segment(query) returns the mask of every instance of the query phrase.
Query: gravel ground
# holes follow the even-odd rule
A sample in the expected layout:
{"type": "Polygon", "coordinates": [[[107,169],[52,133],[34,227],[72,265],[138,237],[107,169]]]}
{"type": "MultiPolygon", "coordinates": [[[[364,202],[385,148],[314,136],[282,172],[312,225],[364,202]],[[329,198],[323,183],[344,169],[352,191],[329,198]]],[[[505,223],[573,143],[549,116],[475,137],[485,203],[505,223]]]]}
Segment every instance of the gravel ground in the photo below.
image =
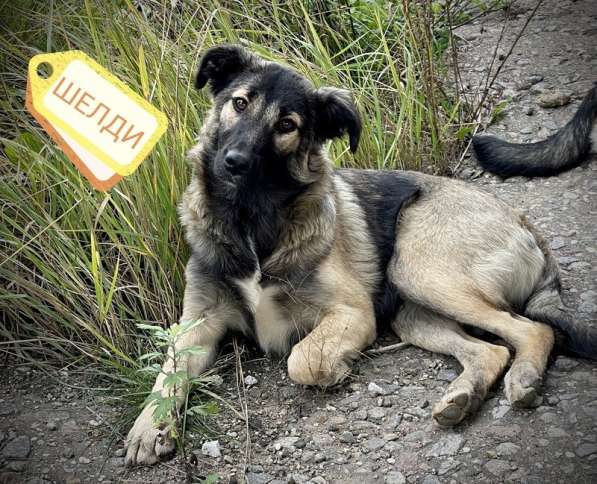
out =
{"type": "MultiPolygon", "coordinates": [[[[461,369],[453,359],[412,348],[360,360],[349,383],[325,392],[292,384],[287,377],[284,362],[265,359],[251,349],[241,354],[243,378],[251,385],[236,386],[240,368],[229,364],[222,370],[223,382],[216,391],[248,417],[248,425],[225,406],[214,422],[217,432],[202,453],[203,440],[190,438],[196,456],[198,476],[215,472],[223,482],[276,483],[442,483],[471,482],[582,483],[597,482],[597,364],[557,355],[546,375],[543,393],[532,410],[511,409],[499,384],[475,417],[454,429],[441,429],[432,422],[430,408],[461,369]]],[[[64,372],[44,373],[23,366],[17,370],[5,368],[0,375],[0,482],[40,483],[55,482],[173,482],[185,480],[180,457],[154,468],[124,469],[121,439],[112,426],[120,412],[104,403],[86,378],[64,372]]],[[[501,120],[487,130],[519,142],[547,137],[569,119],[597,74],[597,6],[593,0],[546,0],[501,72],[492,97],[510,99],[501,120]],[[540,106],[540,96],[557,92],[565,106],[547,109],[540,106]]],[[[557,177],[543,180],[511,179],[505,182],[480,172],[471,157],[460,165],[459,176],[482,186],[526,212],[549,239],[563,270],[564,301],[587,324],[597,324],[597,165],[594,157],[584,165],[557,177]]],[[[496,12],[458,30],[462,41],[462,76],[473,94],[482,79],[505,21],[504,12],[496,12]]],[[[507,22],[503,55],[535,3],[524,0],[517,2],[507,22]]],[[[396,341],[386,334],[377,344],[386,345],[396,341]]]]}

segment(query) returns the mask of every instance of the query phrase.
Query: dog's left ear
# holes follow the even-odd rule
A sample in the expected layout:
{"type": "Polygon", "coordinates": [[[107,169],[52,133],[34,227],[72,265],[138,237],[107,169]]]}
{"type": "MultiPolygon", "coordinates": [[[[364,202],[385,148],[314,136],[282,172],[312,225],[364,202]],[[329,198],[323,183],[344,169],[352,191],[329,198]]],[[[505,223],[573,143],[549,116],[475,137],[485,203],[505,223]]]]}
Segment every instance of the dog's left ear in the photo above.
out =
{"type": "Polygon", "coordinates": [[[226,44],[213,47],[206,51],[202,57],[200,66],[196,77],[195,86],[199,89],[204,87],[209,81],[212,93],[215,95],[224,88],[233,80],[235,76],[247,69],[254,63],[254,57],[249,51],[238,45],[228,45],[226,44]]]}
{"type": "Polygon", "coordinates": [[[316,136],[322,140],[341,137],[348,133],[350,148],[353,153],[357,150],[361,131],[361,121],[358,111],[351,94],[347,90],[328,87],[324,87],[316,90],[316,136]]]}

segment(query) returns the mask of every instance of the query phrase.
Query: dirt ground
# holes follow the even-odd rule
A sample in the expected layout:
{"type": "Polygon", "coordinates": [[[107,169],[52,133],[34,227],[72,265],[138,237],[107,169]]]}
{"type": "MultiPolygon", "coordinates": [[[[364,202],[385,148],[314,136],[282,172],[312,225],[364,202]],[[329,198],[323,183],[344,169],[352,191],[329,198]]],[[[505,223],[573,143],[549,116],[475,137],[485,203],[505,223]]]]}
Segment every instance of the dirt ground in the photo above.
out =
{"type": "MultiPolygon", "coordinates": [[[[288,379],[284,362],[267,359],[252,351],[243,352],[242,376],[254,376],[253,385],[237,385],[238,366],[225,364],[218,393],[248,418],[248,424],[225,406],[213,422],[212,457],[201,452],[204,440],[191,436],[198,475],[218,474],[222,482],[277,483],[456,483],[460,482],[597,483],[597,364],[561,356],[555,357],[545,377],[543,393],[532,410],[510,408],[500,383],[475,416],[454,429],[441,429],[431,420],[431,408],[460,369],[454,359],[411,348],[363,359],[356,364],[354,377],[338,388],[325,392],[295,385],[288,379]]],[[[48,374],[23,366],[4,368],[0,374],[0,482],[38,483],[137,482],[149,483],[185,481],[180,457],[155,467],[134,469],[123,468],[122,437],[113,426],[120,411],[106,404],[90,379],[64,370],[48,374]]],[[[545,138],[568,120],[597,76],[597,5],[594,0],[547,0],[542,4],[498,78],[494,96],[510,99],[500,120],[487,130],[518,142],[545,138]],[[556,89],[571,97],[570,104],[550,110],[538,106],[539,95],[556,89]]],[[[565,303],[587,324],[597,324],[597,165],[595,156],[580,167],[557,177],[537,180],[517,178],[504,182],[480,172],[472,157],[463,159],[458,175],[486,188],[526,213],[549,239],[562,268],[565,303]]],[[[507,26],[499,55],[506,53],[535,3],[523,0],[516,3],[507,23],[504,12],[495,12],[459,29],[462,75],[473,93],[484,76],[503,25],[507,26]]],[[[389,345],[396,341],[388,334],[375,344],[389,345]]]]}

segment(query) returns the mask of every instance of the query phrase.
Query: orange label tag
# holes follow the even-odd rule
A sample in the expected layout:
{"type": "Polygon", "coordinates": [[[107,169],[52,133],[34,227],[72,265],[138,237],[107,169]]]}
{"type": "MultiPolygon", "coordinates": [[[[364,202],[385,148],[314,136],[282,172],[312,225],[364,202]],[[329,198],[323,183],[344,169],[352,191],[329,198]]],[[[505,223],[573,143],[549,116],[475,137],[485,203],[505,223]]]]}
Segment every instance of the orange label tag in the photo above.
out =
{"type": "Polygon", "coordinates": [[[166,116],[79,50],[60,53],[39,55],[32,58],[29,64],[26,103],[27,108],[69,158],[97,190],[108,190],[125,176],[131,174],[149,153],[167,128],[166,116]],[[52,72],[47,76],[42,76],[39,71],[41,65],[52,72]]]}

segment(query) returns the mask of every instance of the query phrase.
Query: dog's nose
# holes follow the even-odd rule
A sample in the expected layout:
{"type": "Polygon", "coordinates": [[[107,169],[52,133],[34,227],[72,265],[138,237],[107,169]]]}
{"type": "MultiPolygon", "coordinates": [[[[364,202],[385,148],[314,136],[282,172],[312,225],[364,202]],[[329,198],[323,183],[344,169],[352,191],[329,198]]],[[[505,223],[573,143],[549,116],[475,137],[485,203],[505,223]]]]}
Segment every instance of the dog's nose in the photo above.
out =
{"type": "Polygon", "coordinates": [[[224,163],[227,171],[234,175],[242,174],[248,171],[249,164],[249,160],[248,156],[241,152],[237,150],[232,149],[227,152],[224,159],[224,163]]]}

